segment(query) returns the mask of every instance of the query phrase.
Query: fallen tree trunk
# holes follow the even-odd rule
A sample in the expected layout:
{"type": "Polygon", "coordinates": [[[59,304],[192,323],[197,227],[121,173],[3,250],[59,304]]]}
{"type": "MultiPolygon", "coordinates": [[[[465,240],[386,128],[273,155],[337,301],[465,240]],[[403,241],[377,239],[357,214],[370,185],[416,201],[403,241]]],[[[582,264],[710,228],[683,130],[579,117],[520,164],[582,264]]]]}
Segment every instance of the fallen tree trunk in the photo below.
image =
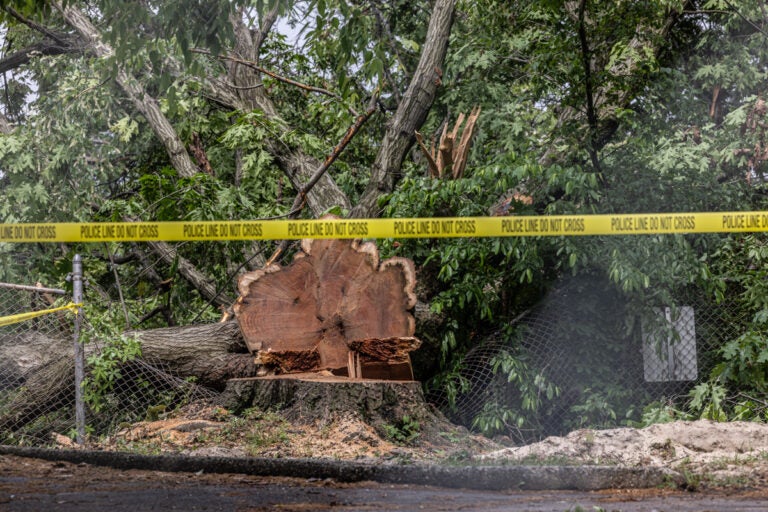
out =
{"type": "MultiPolygon", "coordinates": [[[[48,337],[38,332],[30,331],[24,334],[0,337],[0,433],[17,430],[45,415],[63,408],[74,408],[74,364],[72,340],[48,337]]],[[[139,339],[142,350],[140,360],[143,375],[153,374],[171,384],[178,379],[194,378],[195,383],[216,390],[223,390],[228,379],[254,376],[258,369],[245,345],[236,322],[157,329],[127,333],[139,339]]],[[[86,358],[97,354],[101,348],[96,344],[86,344],[86,358]]],[[[129,361],[126,365],[139,363],[129,361]]]]}
{"type": "Polygon", "coordinates": [[[156,329],[129,333],[135,336],[140,341],[142,349],[142,357],[150,363],[154,361],[161,363],[174,374],[181,377],[195,377],[200,384],[216,389],[223,389],[228,379],[233,378],[254,376],[258,368],[248,351],[237,324],[233,322],[156,329]]]}
{"type": "Polygon", "coordinates": [[[413,380],[408,353],[419,346],[420,342],[414,337],[415,321],[411,311],[416,304],[414,264],[411,260],[396,257],[381,261],[375,243],[344,240],[304,239],[292,264],[284,267],[274,264],[264,269],[244,274],[239,281],[240,299],[233,308],[247,345],[262,363],[281,373],[328,370],[339,376],[401,380],[413,380]],[[365,372],[368,367],[376,369],[371,373],[365,372]]]}

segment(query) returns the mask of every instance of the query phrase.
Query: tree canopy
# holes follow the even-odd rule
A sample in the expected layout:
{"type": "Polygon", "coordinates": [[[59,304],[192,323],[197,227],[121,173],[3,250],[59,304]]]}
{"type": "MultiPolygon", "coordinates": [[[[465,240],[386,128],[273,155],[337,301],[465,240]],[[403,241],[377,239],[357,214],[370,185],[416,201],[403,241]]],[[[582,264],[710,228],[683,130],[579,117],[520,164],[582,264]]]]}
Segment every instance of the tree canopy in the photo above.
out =
{"type": "MultiPolygon", "coordinates": [[[[765,97],[768,15],[758,0],[652,0],[641,2],[599,2],[592,0],[476,1],[440,0],[282,0],[52,1],[0,1],[0,215],[4,223],[113,220],[213,220],[316,216],[329,212],[349,216],[441,216],[751,210],[764,208],[767,163],[765,97]],[[480,112],[462,176],[435,177],[415,138],[418,131],[427,145],[478,106],[480,112]]],[[[382,241],[384,254],[413,257],[424,284],[420,298],[440,320],[424,337],[437,356],[421,378],[444,375],[476,341],[477,331],[498,329],[537,302],[562,275],[601,275],[630,300],[641,302],[696,284],[718,299],[732,292],[757,312],[764,302],[759,278],[765,250],[763,237],[707,236],[536,238],[382,241]]],[[[1,280],[61,282],[74,252],[86,253],[91,291],[113,321],[143,327],[216,320],[234,301],[237,275],[260,266],[279,248],[277,243],[159,243],[0,247],[1,280]]]]}

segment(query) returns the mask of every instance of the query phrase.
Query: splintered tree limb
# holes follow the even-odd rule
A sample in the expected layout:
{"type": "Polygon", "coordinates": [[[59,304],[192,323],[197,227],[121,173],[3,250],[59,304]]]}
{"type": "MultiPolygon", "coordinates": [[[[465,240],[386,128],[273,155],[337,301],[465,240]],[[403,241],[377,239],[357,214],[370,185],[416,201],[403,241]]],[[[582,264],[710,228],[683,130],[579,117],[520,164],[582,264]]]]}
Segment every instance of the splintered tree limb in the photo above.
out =
{"type": "Polygon", "coordinates": [[[439,177],[439,170],[432,154],[426,147],[423,140],[423,136],[417,131],[415,131],[416,140],[422,152],[426,158],[428,163],[429,173],[430,177],[436,178],[439,177]]]}
{"type": "Polygon", "coordinates": [[[450,172],[453,165],[453,141],[449,135],[448,137],[448,124],[446,123],[443,128],[443,131],[440,140],[438,151],[437,163],[439,171],[439,177],[443,177],[446,173],[450,172]]]}
{"type": "MultiPolygon", "coordinates": [[[[463,129],[462,136],[457,148],[454,151],[454,157],[453,178],[458,179],[462,178],[466,167],[468,154],[471,147],[472,139],[476,130],[477,123],[481,110],[480,106],[476,106],[472,110],[463,129]]],[[[454,131],[454,140],[457,135],[458,129],[463,119],[463,113],[457,121],[454,131]]]]}
{"type": "Polygon", "coordinates": [[[431,148],[427,149],[423,142],[423,137],[417,130],[415,133],[417,142],[421,150],[427,159],[430,177],[440,178],[449,176],[456,180],[462,178],[466,167],[468,155],[481,109],[476,105],[467,118],[464,113],[460,113],[451,132],[448,132],[448,124],[444,123],[439,142],[439,147],[435,147],[435,142],[433,141],[431,148]],[[466,124],[462,130],[461,139],[457,142],[462,125],[466,118],[466,124]],[[434,154],[437,154],[437,160],[435,160],[434,154]]]}

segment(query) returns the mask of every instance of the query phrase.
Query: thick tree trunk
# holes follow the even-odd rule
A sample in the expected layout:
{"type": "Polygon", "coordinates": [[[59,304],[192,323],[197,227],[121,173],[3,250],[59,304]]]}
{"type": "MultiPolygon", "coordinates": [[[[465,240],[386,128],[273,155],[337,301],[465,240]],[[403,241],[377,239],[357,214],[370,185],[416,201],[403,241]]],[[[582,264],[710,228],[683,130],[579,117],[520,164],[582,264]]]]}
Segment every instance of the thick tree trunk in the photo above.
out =
{"type": "MultiPolygon", "coordinates": [[[[280,121],[276,107],[262,86],[261,77],[253,69],[236,62],[229,62],[228,71],[230,82],[237,87],[235,95],[222,91],[221,97],[232,107],[245,111],[250,111],[256,108],[260,109],[271,119],[280,121]]],[[[267,144],[267,149],[288,178],[295,189],[299,191],[323,163],[306,154],[299,148],[285,146],[283,142],[270,140],[267,144]]],[[[234,54],[241,58],[255,63],[259,63],[259,52],[263,42],[276,19],[277,6],[266,14],[258,30],[253,30],[246,26],[241,15],[232,18],[235,35],[235,43],[234,54]]],[[[308,205],[313,214],[318,216],[336,205],[348,210],[351,206],[349,200],[329,174],[325,173],[316,186],[311,189],[307,196],[308,205]]]]}
{"type": "Polygon", "coordinates": [[[236,412],[255,407],[264,410],[278,408],[287,419],[304,423],[327,422],[348,415],[357,415],[367,423],[381,429],[388,425],[396,425],[406,417],[423,425],[439,422],[441,418],[426,404],[420,384],[416,382],[369,381],[356,381],[313,374],[306,374],[298,378],[268,377],[256,379],[234,379],[229,382],[222,398],[224,406],[236,412]]]}
{"type": "Polygon", "coordinates": [[[441,82],[443,64],[447,51],[452,26],[456,0],[437,0],[434,5],[420,59],[411,81],[386,132],[379,151],[371,170],[371,178],[359,202],[352,211],[351,217],[378,217],[377,204],[378,197],[393,190],[400,172],[401,167],[407,153],[415,142],[415,131],[422,126],[433,103],[437,89],[441,82]]]}
{"type": "MultiPolygon", "coordinates": [[[[22,335],[11,335],[0,339],[0,423],[0,433],[17,430],[41,416],[72,405],[74,398],[74,364],[71,340],[49,338],[35,331],[22,335]],[[5,402],[7,396],[11,401],[5,402]]],[[[228,379],[254,376],[258,369],[253,357],[248,353],[236,322],[158,329],[128,333],[138,339],[142,348],[141,361],[166,371],[178,378],[193,377],[198,384],[223,391],[228,379]]],[[[89,343],[86,347],[86,357],[97,352],[98,346],[89,343]]]]}
{"type": "Polygon", "coordinates": [[[376,368],[377,378],[387,378],[387,366],[406,365],[407,373],[397,369],[389,377],[397,380],[409,380],[413,378],[407,353],[419,347],[420,342],[414,338],[415,324],[411,311],[416,303],[414,265],[406,258],[393,258],[380,262],[376,244],[345,240],[319,240],[305,239],[293,263],[285,268],[277,265],[242,275],[239,284],[241,297],[234,310],[249,349],[259,354],[261,362],[283,372],[325,370],[352,377],[366,377],[367,362],[376,368]]]}
{"type": "MultiPolygon", "coordinates": [[[[198,169],[189,155],[183,143],[168,119],[164,115],[156,99],[149,95],[136,78],[119,68],[116,79],[135,107],[144,117],[165,148],[173,166],[181,177],[191,177],[198,173],[198,169]]],[[[97,29],[83,13],[70,5],[63,7],[58,1],[55,6],[61,11],[67,22],[81,34],[90,44],[96,56],[103,58],[113,56],[113,50],[110,46],[103,42],[97,29]]]]}

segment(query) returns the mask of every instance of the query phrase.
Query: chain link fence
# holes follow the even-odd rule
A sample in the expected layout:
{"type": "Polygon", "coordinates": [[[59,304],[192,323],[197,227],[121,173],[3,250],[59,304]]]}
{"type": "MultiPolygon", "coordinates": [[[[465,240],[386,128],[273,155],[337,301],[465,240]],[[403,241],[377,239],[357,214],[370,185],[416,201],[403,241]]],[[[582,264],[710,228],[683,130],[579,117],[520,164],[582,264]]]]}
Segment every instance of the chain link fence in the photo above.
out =
{"type": "Polygon", "coordinates": [[[643,407],[654,402],[674,404],[687,395],[696,384],[706,380],[717,360],[720,346],[744,332],[750,316],[732,304],[716,302],[697,289],[687,290],[677,294],[673,304],[631,304],[608,283],[579,278],[561,284],[546,300],[514,321],[507,331],[494,333],[465,355],[457,379],[459,392],[451,396],[444,390],[432,391],[427,397],[454,421],[469,426],[475,425],[478,418],[491,409],[523,412],[512,416],[503,427],[518,442],[528,442],[586,427],[605,428],[640,419],[643,407]],[[522,364],[511,369],[534,386],[538,406],[530,407],[531,393],[523,394],[520,383],[503,371],[503,361],[508,355],[522,364]],[[526,421],[513,421],[524,416],[526,421]]]}
{"type": "MultiPolygon", "coordinates": [[[[68,311],[58,311],[32,319],[0,326],[0,444],[52,446],[61,440],[61,436],[77,438],[75,375],[74,315],[68,311]]],[[[86,304],[80,335],[86,358],[83,392],[87,434],[97,437],[114,433],[121,425],[155,417],[162,412],[199,399],[212,399],[218,393],[172,374],[161,362],[141,357],[140,352],[132,356],[121,343],[131,343],[129,338],[106,335],[97,331],[88,321],[86,304]]],[[[28,285],[0,284],[0,318],[51,309],[69,303],[70,297],[64,290],[48,289],[28,285]]]]}
{"type": "MultiPolygon", "coordinates": [[[[715,302],[696,289],[679,292],[672,303],[630,304],[615,288],[602,281],[577,278],[561,284],[546,300],[514,321],[505,331],[491,334],[465,356],[460,374],[460,393],[449,397],[445,391],[430,392],[428,399],[455,421],[469,426],[489,408],[505,408],[525,417],[524,423],[511,421],[505,426],[518,442],[526,442],[583,427],[609,427],[638,418],[644,406],[653,402],[675,402],[708,376],[717,359],[720,346],[744,332],[750,318],[732,304],[715,302]],[[506,355],[523,365],[513,368],[519,379],[510,383],[509,372],[501,371],[506,355]],[[533,388],[539,405],[530,408],[531,397],[521,392],[522,383],[533,388]]],[[[73,314],[60,311],[23,322],[0,326],[0,444],[51,445],[56,434],[74,437],[76,429],[73,314]]],[[[215,400],[219,393],[174,375],[164,364],[136,354],[123,360],[131,339],[99,332],[87,321],[87,303],[81,329],[86,359],[84,388],[87,427],[89,436],[111,435],[124,424],[155,418],[161,413],[200,399],[215,400]]],[[[0,285],[0,317],[48,309],[70,302],[64,290],[50,290],[28,285],[0,285]]]]}

